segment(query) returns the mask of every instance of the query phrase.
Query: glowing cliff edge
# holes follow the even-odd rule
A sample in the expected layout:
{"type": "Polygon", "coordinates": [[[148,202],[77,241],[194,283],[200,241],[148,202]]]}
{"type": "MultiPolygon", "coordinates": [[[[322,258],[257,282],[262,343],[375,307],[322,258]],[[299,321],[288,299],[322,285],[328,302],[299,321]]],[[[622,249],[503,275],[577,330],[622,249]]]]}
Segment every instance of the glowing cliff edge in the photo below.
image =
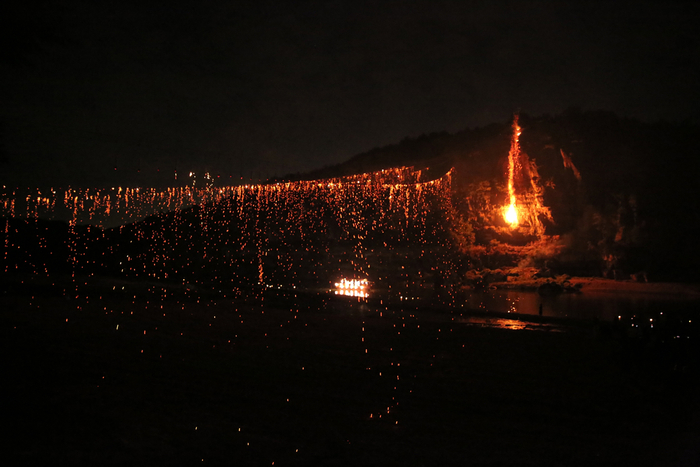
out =
{"type": "Polygon", "coordinates": [[[530,160],[528,156],[521,152],[519,139],[523,129],[518,125],[519,117],[516,113],[513,120],[511,142],[508,158],[508,205],[501,207],[503,218],[512,230],[518,229],[531,235],[541,237],[545,230],[542,219],[553,221],[550,209],[544,205],[543,200],[544,189],[540,184],[540,179],[537,166],[534,160],[530,160]]]}
{"type": "Polygon", "coordinates": [[[518,124],[519,115],[515,114],[513,124],[513,133],[511,139],[511,144],[508,158],[509,162],[508,181],[509,206],[504,207],[504,219],[512,228],[516,228],[519,224],[514,182],[516,171],[521,172],[520,156],[519,137],[521,133],[521,129],[518,124]]]}

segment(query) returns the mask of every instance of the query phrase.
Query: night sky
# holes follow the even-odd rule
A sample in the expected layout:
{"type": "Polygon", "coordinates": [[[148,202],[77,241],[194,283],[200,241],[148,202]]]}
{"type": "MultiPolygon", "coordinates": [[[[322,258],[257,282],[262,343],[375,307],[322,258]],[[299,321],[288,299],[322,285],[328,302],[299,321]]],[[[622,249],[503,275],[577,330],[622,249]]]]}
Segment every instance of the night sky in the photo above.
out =
{"type": "Polygon", "coordinates": [[[697,121],[697,105],[700,100],[700,2],[484,1],[274,1],[236,2],[220,0],[190,2],[96,1],[67,0],[56,2],[30,2],[0,7],[3,46],[0,55],[0,122],[1,126],[0,183],[65,186],[155,185],[174,184],[175,169],[181,178],[189,171],[208,172],[230,181],[287,174],[342,162],[355,154],[421,134],[505,122],[518,110],[531,114],[558,113],[572,106],[607,110],[643,120],[697,121]]]}

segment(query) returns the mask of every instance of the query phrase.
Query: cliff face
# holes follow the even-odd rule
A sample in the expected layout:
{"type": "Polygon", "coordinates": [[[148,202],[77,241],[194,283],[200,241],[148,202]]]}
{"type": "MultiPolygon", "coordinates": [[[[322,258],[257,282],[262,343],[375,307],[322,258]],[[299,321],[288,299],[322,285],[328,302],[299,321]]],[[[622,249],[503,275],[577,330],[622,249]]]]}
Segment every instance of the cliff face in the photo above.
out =
{"type": "MultiPolygon", "coordinates": [[[[311,180],[204,190],[210,195],[201,206],[158,215],[115,229],[105,230],[44,224],[36,220],[9,219],[0,224],[0,244],[5,245],[0,259],[6,271],[99,273],[177,279],[193,277],[216,284],[224,280],[229,283],[327,286],[342,277],[365,277],[392,289],[464,280],[466,270],[525,267],[545,269],[554,274],[601,276],[618,279],[679,280],[692,281],[700,279],[695,266],[700,257],[696,239],[700,230],[700,215],[696,207],[699,152],[695,126],[663,123],[647,124],[606,113],[570,111],[560,116],[520,116],[516,149],[512,122],[459,132],[427,135],[361,154],[338,166],[329,167],[301,177],[311,180]],[[519,224],[507,224],[503,211],[515,199],[519,224]]],[[[77,196],[72,205],[84,206],[77,196]]]]}
{"type": "Polygon", "coordinates": [[[522,245],[543,236],[558,236],[559,253],[556,259],[562,269],[621,278],[639,272],[648,272],[648,276],[660,280],[700,280],[695,267],[700,255],[695,239],[700,231],[700,215],[694,206],[698,197],[697,177],[700,172],[700,145],[697,138],[698,128],[690,124],[661,122],[647,123],[618,117],[610,112],[571,110],[560,115],[520,116],[521,163],[524,175],[515,187],[523,203],[533,202],[533,179],[541,191],[542,204],[551,215],[551,220],[543,211],[536,215],[544,229],[536,236],[505,230],[500,209],[508,203],[507,183],[509,143],[512,133],[511,122],[449,134],[444,132],[422,136],[357,155],[345,163],[306,174],[310,178],[348,174],[403,165],[426,169],[436,177],[453,167],[453,204],[478,251],[495,243],[522,245]]]}

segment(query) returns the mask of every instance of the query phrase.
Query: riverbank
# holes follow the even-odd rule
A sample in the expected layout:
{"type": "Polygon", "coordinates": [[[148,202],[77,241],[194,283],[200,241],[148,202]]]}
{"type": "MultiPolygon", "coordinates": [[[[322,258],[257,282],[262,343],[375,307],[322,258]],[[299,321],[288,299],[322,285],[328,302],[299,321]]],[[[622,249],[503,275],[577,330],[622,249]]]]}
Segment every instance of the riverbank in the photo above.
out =
{"type": "Polygon", "coordinates": [[[667,283],[659,282],[618,281],[600,278],[594,278],[574,277],[568,280],[575,286],[580,283],[582,292],[586,293],[609,292],[613,293],[617,292],[655,295],[661,297],[666,296],[678,298],[700,299],[700,284],[667,283]]]}
{"type": "Polygon", "coordinates": [[[537,291],[548,284],[561,287],[556,293],[610,293],[637,294],[649,296],[656,298],[673,298],[700,299],[700,284],[640,282],[631,280],[619,281],[609,279],[590,277],[573,277],[539,278],[533,279],[528,277],[521,279],[515,276],[510,280],[491,282],[490,286],[497,289],[508,290],[537,291]]]}

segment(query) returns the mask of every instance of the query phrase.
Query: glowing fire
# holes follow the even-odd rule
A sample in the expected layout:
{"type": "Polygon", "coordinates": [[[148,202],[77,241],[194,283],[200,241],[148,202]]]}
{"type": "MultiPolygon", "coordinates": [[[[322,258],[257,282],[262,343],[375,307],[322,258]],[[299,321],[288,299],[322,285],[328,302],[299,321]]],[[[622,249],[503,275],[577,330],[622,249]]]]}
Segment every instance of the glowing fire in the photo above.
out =
{"type": "Polygon", "coordinates": [[[355,297],[366,298],[369,296],[368,291],[368,282],[366,279],[358,280],[347,280],[343,278],[340,282],[334,284],[336,288],[335,294],[355,297]]]}
{"type": "Polygon", "coordinates": [[[519,225],[514,182],[515,174],[520,168],[519,155],[520,157],[519,137],[521,133],[521,129],[518,124],[518,115],[515,114],[513,124],[513,132],[511,140],[511,145],[508,157],[509,159],[508,186],[509,201],[510,203],[508,207],[504,207],[504,219],[513,229],[519,225]]]}
{"type": "Polygon", "coordinates": [[[509,224],[514,228],[518,226],[518,217],[514,199],[511,199],[511,204],[507,208],[505,212],[504,217],[505,221],[509,224]]]}
{"type": "Polygon", "coordinates": [[[535,161],[530,159],[526,154],[521,152],[519,140],[522,130],[518,123],[520,117],[516,114],[513,118],[511,144],[509,153],[508,188],[509,204],[501,209],[504,221],[513,229],[523,227],[530,235],[543,236],[545,231],[542,218],[553,222],[550,209],[543,204],[543,188],[540,184],[540,178],[535,161]],[[516,195],[516,185],[520,191],[516,195]]]}

